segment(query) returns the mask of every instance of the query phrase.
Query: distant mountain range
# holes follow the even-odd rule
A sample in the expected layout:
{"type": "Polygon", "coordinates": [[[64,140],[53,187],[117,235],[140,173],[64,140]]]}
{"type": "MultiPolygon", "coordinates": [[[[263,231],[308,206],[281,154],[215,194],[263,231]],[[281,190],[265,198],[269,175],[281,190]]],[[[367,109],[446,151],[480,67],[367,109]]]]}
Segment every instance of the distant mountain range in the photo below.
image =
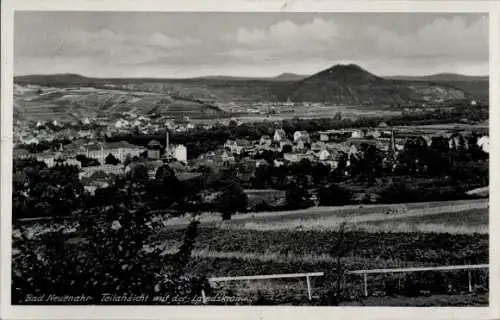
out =
{"type": "Polygon", "coordinates": [[[438,74],[423,76],[396,76],[384,77],[387,79],[399,80],[414,81],[428,81],[432,82],[435,81],[440,82],[445,81],[449,82],[462,81],[488,81],[490,76],[472,76],[464,75],[453,73],[440,73],[438,74]]]}
{"type": "Polygon", "coordinates": [[[275,93],[279,100],[304,101],[312,101],[319,102],[324,101],[342,104],[394,104],[410,102],[463,99],[468,94],[462,90],[443,83],[436,83],[411,80],[387,79],[373,74],[355,64],[337,65],[295,82],[287,83],[277,89],[275,93]]]}
{"type": "Polygon", "coordinates": [[[274,77],[266,78],[219,76],[209,76],[186,79],[132,78],[115,79],[90,78],[75,74],[38,75],[16,76],[13,81],[19,85],[33,84],[34,85],[60,87],[92,87],[104,89],[112,87],[132,91],[143,91],[161,93],[179,92],[177,98],[187,97],[191,101],[249,101],[262,100],[327,102],[332,103],[351,105],[365,104],[370,105],[390,104],[471,98],[487,99],[489,86],[488,77],[470,76],[448,73],[425,76],[399,76],[383,77],[375,75],[355,64],[346,65],[336,65],[312,75],[304,75],[292,73],[284,73],[274,77]]]}
{"type": "Polygon", "coordinates": [[[295,81],[300,80],[307,77],[309,75],[303,75],[292,73],[283,73],[273,77],[249,77],[227,76],[218,75],[214,76],[209,76],[197,77],[193,79],[203,79],[214,80],[229,81],[233,80],[234,81],[295,81]]]}
{"type": "MultiPolygon", "coordinates": [[[[273,77],[252,77],[230,76],[217,75],[178,79],[172,78],[96,78],[81,76],[83,75],[69,73],[65,74],[33,75],[14,76],[14,82],[21,84],[39,84],[43,82],[47,82],[64,84],[89,84],[98,82],[115,81],[122,81],[127,82],[140,80],[144,82],[156,82],[164,80],[203,80],[201,79],[228,81],[228,80],[241,81],[257,80],[268,81],[298,81],[312,76],[310,75],[299,74],[286,72],[273,77]]],[[[438,73],[438,74],[419,76],[411,76],[407,75],[395,76],[385,76],[380,78],[391,80],[441,82],[470,81],[489,81],[489,76],[471,76],[453,73],[438,73]]]]}

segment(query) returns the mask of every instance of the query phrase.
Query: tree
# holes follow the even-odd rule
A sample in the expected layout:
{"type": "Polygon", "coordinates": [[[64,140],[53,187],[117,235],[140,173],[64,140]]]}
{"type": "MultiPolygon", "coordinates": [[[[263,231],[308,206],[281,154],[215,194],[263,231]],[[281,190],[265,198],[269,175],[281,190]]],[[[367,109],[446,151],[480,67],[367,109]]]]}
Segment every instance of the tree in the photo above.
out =
{"type": "Polygon", "coordinates": [[[110,153],[105,159],[105,164],[107,164],[116,165],[120,163],[120,160],[115,157],[115,156],[110,153]]]}
{"type": "Polygon", "coordinates": [[[335,184],[333,184],[327,187],[323,187],[318,190],[318,197],[320,205],[325,206],[339,206],[349,204],[352,197],[352,192],[335,184]]]}
{"type": "Polygon", "coordinates": [[[145,183],[149,178],[149,174],[147,169],[145,165],[143,164],[137,164],[131,169],[130,173],[130,177],[133,182],[145,183]]]}
{"type": "Polygon", "coordinates": [[[309,192],[306,189],[294,186],[286,190],[286,207],[293,210],[296,209],[302,209],[310,207],[314,205],[313,201],[310,198],[309,192]]]}
{"type": "Polygon", "coordinates": [[[248,204],[248,197],[239,184],[235,183],[231,183],[225,187],[215,200],[215,206],[216,210],[222,214],[223,220],[230,220],[232,215],[237,212],[245,212],[248,204]]]}
{"type": "MultiPolygon", "coordinates": [[[[150,297],[161,295],[182,296],[188,300],[182,302],[167,301],[162,303],[177,304],[190,303],[192,299],[200,294],[202,289],[209,293],[210,288],[205,276],[186,274],[183,268],[189,261],[197,233],[197,222],[193,221],[188,227],[181,248],[177,253],[162,255],[160,250],[153,245],[153,250],[144,250],[145,245],[151,245],[151,236],[159,226],[147,218],[147,206],[136,210],[118,204],[108,208],[85,212],[80,216],[77,231],[78,237],[71,243],[67,242],[68,236],[59,231],[43,235],[39,241],[30,241],[22,231],[20,237],[14,239],[14,246],[20,253],[13,259],[12,294],[12,303],[23,303],[27,294],[55,294],[61,296],[66,295],[91,297],[91,301],[84,301],[83,304],[104,304],[103,295],[131,296],[144,294],[150,297]]],[[[152,300],[146,301],[140,300],[138,304],[155,304],[152,300]]]]}
{"type": "Polygon", "coordinates": [[[49,168],[43,163],[33,160],[14,163],[13,188],[13,219],[32,217],[63,216],[69,215],[80,207],[83,193],[83,186],[80,181],[78,175],[79,169],[75,166],[64,165],[59,165],[49,168]]]}
{"type": "Polygon", "coordinates": [[[81,155],[78,155],[74,158],[78,161],[81,162],[81,166],[84,167],[99,166],[100,164],[100,163],[97,159],[86,157],[88,156],[83,155],[79,154],[81,155]]]}
{"type": "Polygon", "coordinates": [[[164,182],[162,181],[164,180],[171,177],[175,177],[175,172],[167,165],[161,165],[157,170],[155,175],[155,179],[160,182],[164,182]]]}
{"type": "Polygon", "coordinates": [[[288,144],[287,144],[283,146],[282,151],[284,153],[291,153],[292,151],[292,146],[288,144]]]}

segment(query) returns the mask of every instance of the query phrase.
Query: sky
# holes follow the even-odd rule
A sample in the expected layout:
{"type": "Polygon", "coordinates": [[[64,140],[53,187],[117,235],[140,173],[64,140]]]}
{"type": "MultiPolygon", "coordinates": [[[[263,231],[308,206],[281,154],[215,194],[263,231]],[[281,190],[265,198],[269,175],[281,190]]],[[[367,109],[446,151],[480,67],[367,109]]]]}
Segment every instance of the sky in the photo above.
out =
{"type": "Polygon", "coordinates": [[[378,75],[424,75],[447,72],[486,76],[489,72],[488,14],[470,13],[281,13],[147,12],[83,12],[17,11],[14,18],[14,75],[72,73],[95,77],[135,77],[180,78],[214,75],[261,77],[274,76],[285,72],[312,74],[337,64],[354,63],[378,75]]]}

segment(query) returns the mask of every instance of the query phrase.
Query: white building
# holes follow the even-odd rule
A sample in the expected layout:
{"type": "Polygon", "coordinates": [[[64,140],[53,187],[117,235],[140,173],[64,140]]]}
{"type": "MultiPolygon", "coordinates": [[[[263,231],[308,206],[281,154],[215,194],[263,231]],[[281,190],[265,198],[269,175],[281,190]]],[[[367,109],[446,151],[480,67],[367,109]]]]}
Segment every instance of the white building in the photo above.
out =
{"type": "Polygon", "coordinates": [[[330,152],[325,149],[324,149],[320,151],[315,155],[319,158],[320,161],[324,161],[330,158],[330,152]]]}
{"type": "Polygon", "coordinates": [[[132,158],[136,156],[139,157],[141,153],[147,150],[143,147],[136,146],[123,141],[118,142],[114,142],[103,144],[102,143],[96,144],[92,144],[82,147],[86,156],[90,158],[94,158],[98,160],[101,164],[105,164],[105,158],[110,154],[111,154],[123,163],[127,156],[132,158]]]}
{"type": "Polygon", "coordinates": [[[114,127],[118,129],[121,128],[127,127],[129,124],[129,122],[123,119],[120,119],[115,122],[114,127]]]}
{"type": "Polygon", "coordinates": [[[353,130],[351,136],[353,138],[360,138],[364,137],[364,135],[362,131],[360,130],[353,130]]]}
{"type": "Polygon", "coordinates": [[[296,131],[294,134],[294,141],[295,143],[299,141],[300,140],[304,140],[305,142],[309,142],[310,140],[310,139],[309,135],[307,131],[296,131]]]}
{"type": "Polygon", "coordinates": [[[489,153],[489,136],[482,136],[482,137],[478,139],[477,144],[484,152],[489,153]]]}
{"type": "Polygon", "coordinates": [[[279,142],[285,139],[286,139],[286,132],[282,129],[276,129],[274,134],[273,139],[275,142],[279,142]]]}
{"type": "Polygon", "coordinates": [[[187,162],[187,148],[183,145],[176,145],[173,151],[173,155],[176,160],[183,162],[187,162]]]}

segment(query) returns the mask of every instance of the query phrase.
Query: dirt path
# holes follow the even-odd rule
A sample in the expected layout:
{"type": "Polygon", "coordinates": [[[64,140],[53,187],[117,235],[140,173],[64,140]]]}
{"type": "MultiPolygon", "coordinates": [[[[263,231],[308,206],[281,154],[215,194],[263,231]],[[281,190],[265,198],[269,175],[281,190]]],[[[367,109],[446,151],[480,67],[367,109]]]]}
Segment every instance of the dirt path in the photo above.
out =
{"type": "Polygon", "coordinates": [[[293,219],[287,219],[268,221],[251,220],[247,222],[238,224],[232,223],[219,223],[218,226],[224,228],[239,228],[264,231],[270,230],[297,229],[313,229],[317,230],[337,228],[341,223],[345,222],[350,225],[355,225],[377,221],[390,221],[394,219],[401,220],[405,218],[442,214],[445,213],[457,213],[474,209],[488,209],[488,202],[472,202],[470,203],[464,203],[439,206],[425,206],[418,208],[407,209],[399,213],[390,213],[392,214],[380,213],[354,214],[347,217],[339,215],[335,215],[314,217],[304,217],[293,219]]]}
{"type": "MultiPolygon", "coordinates": [[[[203,214],[199,219],[202,224],[207,225],[214,225],[220,227],[236,227],[265,224],[270,226],[272,230],[277,227],[289,229],[298,227],[302,224],[310,225],[312,223],[319,225],[327,223],[327,225],[335,221],[339,223],[346,220],[346,215],[349,223],[359,223],[384,220],[401,219],[401,218],[440,214],[450,212],[458,212],[475,209],[483,209],[488,208],[488,199],[482,199],[478,200],[467,200],[440,202],[401,204],[387,205],[389,204],[365,205],[351,205],[339,207],[315,207],[302,210],[268,212],[250,213],[234,215],[230,221],[222,222],[219,214],[203,214]],[[407,208],[398,213],[385,214],[388,211],[397,211],[397,208],[407,208]]],[[[165,225],[171,227],[187,225],[191,219],[190,217],[180,217],[168,219],[164,221],[165,225]]]]}

